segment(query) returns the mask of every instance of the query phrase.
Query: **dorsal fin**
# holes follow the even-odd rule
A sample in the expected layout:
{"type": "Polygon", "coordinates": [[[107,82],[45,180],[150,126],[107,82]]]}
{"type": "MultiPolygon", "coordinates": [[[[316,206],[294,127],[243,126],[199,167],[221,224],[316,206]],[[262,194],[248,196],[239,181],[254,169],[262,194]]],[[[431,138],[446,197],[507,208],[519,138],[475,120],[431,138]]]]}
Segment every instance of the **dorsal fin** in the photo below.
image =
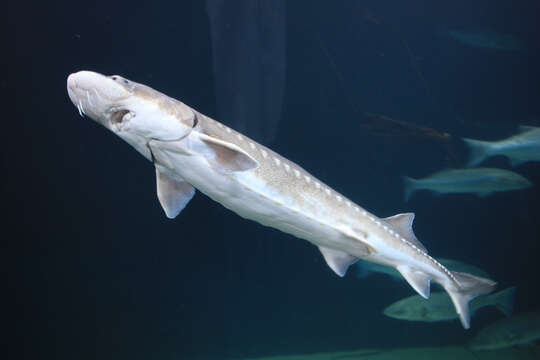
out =
{"type": "Polygon", "coordinates": [[[428,253],[426,249],[423,245],[416,237],[413,231],[412,226],[415,215],[414,213],[402,213],[383,219],[383,220],[408,241],[416,246],[426,253],[428,253]]]}
{"type": "Polygon", "coordinates": [[[320,246],[319,248],[328,265],[338,276],[343,277],[345,274],[349,266],[359,259],[344,252],[332,249],[327,248],[320,246]]]}

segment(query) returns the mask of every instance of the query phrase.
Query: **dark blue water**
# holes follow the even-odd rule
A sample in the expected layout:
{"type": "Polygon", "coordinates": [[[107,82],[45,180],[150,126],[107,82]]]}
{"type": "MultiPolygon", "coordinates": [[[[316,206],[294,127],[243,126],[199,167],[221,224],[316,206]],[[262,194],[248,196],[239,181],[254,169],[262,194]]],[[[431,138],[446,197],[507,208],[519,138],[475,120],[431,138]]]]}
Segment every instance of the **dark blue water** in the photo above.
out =
{"type": "MultiPolygon", "coordinates": [[[[483,199],[470,195],[416,194],[408,204],[403,202],[401,175],[421,177],[443,168],[462,165],[466,154],[459,137],[494,139],[511,136],[519,123],[540,126],[540,58],[537,1],[521,1],[518,5],[505,1],[316,1],[208,1],[130,3],[50,1],[8,5],[5,73],[0,83],[5,99],[3,168],[5,209],[4,227],[6,294],[15,297],[13,334],[24,343],[18,350],[23,358],[60,359],[216,359],[354,349],[364,347],[437,346],[467,342],[475,331],[501,316],[492,309],[479,312],[467,333],[458,322],[431,324],[403,322],[382,316],[383,307],[414,292],[409,286],[379,276],[360,280],[351,273],[341,280],[328,268],[318,250],[306,242],[243,219],[199,193],[175,220],[166,219],[155,195],[154,168],[134,150],[88,118],[81,119],[67,96],[65,81],[69,74],[82,69],[121,75],[153,87],[255,138],[297,163],[380,218],[406,211],[416,212],[415,233],[434,256],[451,258],[482,267],[503,287],[518,286],[516,313],[539,309],[540,163],[529,163],[514,169],[536,184],[532,189],[502,193],[483,199]],[[440,144],[415,138],[374,134],[361,125],[364,112],[375,113],[449,133],[455,138],[455,152],[449,154],[440,144]],[[488,30],[514,36],[524,42],[521,51],[506,51],[469,45],[448,37],[448,29],[467,31],[488,30]]],[[[493,158],[486,165],[511,168],[505,158],[493,158]]]]}

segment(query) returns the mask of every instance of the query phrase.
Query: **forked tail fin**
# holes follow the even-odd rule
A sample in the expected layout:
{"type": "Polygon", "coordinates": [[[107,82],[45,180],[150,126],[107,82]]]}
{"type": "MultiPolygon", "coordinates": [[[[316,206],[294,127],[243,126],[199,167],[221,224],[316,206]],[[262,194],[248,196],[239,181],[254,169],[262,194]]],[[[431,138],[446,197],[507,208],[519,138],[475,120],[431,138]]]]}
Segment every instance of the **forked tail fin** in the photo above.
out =
{"type": "Polygon", "coordinates": [[[417,190],[416,184],[418,180],[405,176],[403,176],[404,188],[404,202],[407,202],[415,191],[417,190]]]}
{"type": "Polygon", "coordinates": [[[456,279],[460,286],[451,288],[445,288],[452,300],[464,328],[469,330],[470,324],[470,313],[468,305],[469,301],[478,296],[487,294],[494,290],[496,283],[491,280],[471,275],[466,273],[452,272],[453,275],[456,279]]]}
{"type": "Polygon", "coordinates": [[[464,138],[463,139],[469,150],[469,158],[467,162],[466,167],[473,167],[481,163],[487,158],[492,155],[493,155],[491,150],[493,145],[491,142],[464,138]]]}

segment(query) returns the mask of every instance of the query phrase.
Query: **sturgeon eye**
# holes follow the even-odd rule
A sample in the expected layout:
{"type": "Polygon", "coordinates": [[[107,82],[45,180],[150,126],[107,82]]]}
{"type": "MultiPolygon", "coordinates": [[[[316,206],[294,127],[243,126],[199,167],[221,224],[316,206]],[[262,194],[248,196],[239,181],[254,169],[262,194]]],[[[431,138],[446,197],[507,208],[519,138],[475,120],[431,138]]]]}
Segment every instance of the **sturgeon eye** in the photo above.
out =
{"type": "Polygon", "coordinates": [[[118,79],[117,76],[112,76],[112,79],[116,81],[118,79]]]}

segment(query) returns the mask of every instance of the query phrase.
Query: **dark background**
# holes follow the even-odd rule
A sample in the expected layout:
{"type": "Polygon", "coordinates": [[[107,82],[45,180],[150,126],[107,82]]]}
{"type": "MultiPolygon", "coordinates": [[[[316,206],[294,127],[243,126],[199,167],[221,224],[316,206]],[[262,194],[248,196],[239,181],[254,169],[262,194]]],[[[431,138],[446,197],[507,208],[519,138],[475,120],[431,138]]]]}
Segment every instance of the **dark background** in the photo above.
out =
{"type": "MultiPolygon", "coordinates": [[[[466,342],[475,331],[500,316],[494,309],[484,309],[473,319],[471,331],[464,331],[457,322],[433,324],[402,322],[384,317],[380,311],[390,303],[413,293],[409,286],[379,276],[358,280],[353,271],[341,280],[330,271],[315,246],[240,218],[199,193],[175,220],[166,220],[155,195],[154,169],[138,153],[88,118],[81,118],[67,96],[65,80],[70,73],[84,69],[123,76],[153,87],[217,119],[208,17],[203,1],[107,2],[12,2],[4,9],[7,27],[3,59],[7,62],[0,85],[3,95],[4,252],[5,295],[17,303],[6,307],[9,331],[24,343],[18,349],[22,358],[59,359],[147,359],[220,358],[353,349],[362,347],[433,346],[466,342]]],[[[518,285],[516,312],[536,310],[540,299],[538,254],[540,199],[538,188],[497,194],[483,200],[472,195],[439,196],[419,192],[408,204],[402,201],[401,175],[420,177],[454,164],[436,143],[372,135],[358,124],[362,112],[377,113],[445,131],[457,137],[495,139],[512,135],[517,124],[540,125],[540,98],[538,1],[479,1],[296,1],[286,2],[286,79],[283,113],[276,139],[268,145],[382,218],[404,211],[416,211],[415,232],[433,255],[457,259],[483,268],[504,287],[518,285]],[[522,52],[507,52],[466,46],[444,35],[446,28],[492,30],[515,35],[527,44],[522,52]]],[[[531,162],[515,170],[540,185],[540,164],[531,162]]],[[[505,158],[493,158],[486,165],[510,168],[505,158]]],[[[458,142],[458,162],[466,154],[458,142]]]]}

